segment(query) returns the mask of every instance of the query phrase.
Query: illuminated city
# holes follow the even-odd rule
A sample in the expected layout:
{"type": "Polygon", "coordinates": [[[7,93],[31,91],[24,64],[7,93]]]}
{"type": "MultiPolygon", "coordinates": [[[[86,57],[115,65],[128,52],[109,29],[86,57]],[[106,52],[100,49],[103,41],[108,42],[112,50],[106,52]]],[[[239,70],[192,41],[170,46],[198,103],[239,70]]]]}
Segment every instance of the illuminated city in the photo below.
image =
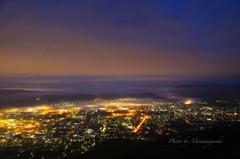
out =
{"type": "Polygon", "coordinates": [[[102,0],[0,0],[0,159],[173,159],[230,159],[239,158],[240,140],[240,10],[240,0],[102,0]]]}
{"type": "Polygon", "coordinates": [[[117,138],[133,140],[143,140],[148,141],[156,139],[162,136],[166,136],[186,132],[198,131],[213,128],[219,125],[231,125],[240,122],[240,107],[211,107],[205,102],[193,102],[188,100],[181,103],[167,102],[160,102],[154,99],[145,99],[128,98],[124,99],[109,100],[97,99],[89,101],[65,102],[26,108],[16,108],[1,110],[0,119],[0,126],[1,132],[0,141],[0,148],[10,149],[13,148],[18,149],[18,158],[32,158],[47,157],[36,152],[41,151],[53,155],[58,154],[59,158],[67,158],[73,153],[77,152],[82,154],[93,149],[95,145],[107,140],[117,138]],[[148,102],[141,103],[143,100],[148,102]]]}

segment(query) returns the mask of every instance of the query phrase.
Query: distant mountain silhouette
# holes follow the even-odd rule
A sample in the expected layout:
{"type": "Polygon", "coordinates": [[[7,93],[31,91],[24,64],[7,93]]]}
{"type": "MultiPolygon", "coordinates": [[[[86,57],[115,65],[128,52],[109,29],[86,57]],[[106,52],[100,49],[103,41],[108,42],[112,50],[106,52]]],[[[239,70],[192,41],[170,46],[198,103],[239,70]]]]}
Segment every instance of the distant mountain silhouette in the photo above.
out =
{"type": "Polygon", "coordinates": [[[165,99],[151,92],[145,92],[133,94],[99,94],[101,95],[89,94],[61,94],[57,93],[53,94],[49,94],[49,92],[46,93],[48,94],[44,94],[44,92],[31,91],[19,90],[2,90],[1,92],[0,90],[0,95],[3,94],[0,98],[0,105],[3,107],[29,106],[34,105],[44,104],[48,104],[60,101],[67,101],[88,100],[92,100],[97,98],[108,99],[130,98],[144,98],[161,99],[165,99]],[[36,99],[40,99],[41,100],[36,100],[36,99]]]}
{"type": "Polygon", "coordinates": [[[163,98],[159,96],[152,92],[141,92],[143,93],[135,94],[131,94],[127,95],[128,97],[143,98],[152,98],[161,99],[159,98],[163,99],[163,98]]]}

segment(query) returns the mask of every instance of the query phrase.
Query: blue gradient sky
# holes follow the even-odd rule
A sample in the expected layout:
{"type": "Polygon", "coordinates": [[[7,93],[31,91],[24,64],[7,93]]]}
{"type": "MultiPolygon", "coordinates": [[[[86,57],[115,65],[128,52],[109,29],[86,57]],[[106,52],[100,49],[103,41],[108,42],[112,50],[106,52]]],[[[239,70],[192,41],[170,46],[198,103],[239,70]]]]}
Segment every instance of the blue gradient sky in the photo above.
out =
{"type": "Polygon", "coordinates": [[[39,74],[44,75],[149,75],[174,76],[226,76],[239,75],[240,71],[240,65],[239,61],[240,57],[240,1],[236,0],[167,0],[105,0],[101,1],[77,0],[10,0],[1,0],[0,3],[0,75],[20,75],[24,74],[31,75],[39,74]]]}

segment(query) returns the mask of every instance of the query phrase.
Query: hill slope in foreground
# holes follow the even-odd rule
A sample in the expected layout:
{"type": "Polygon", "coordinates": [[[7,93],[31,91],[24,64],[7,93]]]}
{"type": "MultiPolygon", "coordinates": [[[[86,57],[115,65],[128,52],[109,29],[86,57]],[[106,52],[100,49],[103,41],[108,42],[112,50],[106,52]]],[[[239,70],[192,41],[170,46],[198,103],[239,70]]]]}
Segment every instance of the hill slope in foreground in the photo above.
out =
{"type": "MultiPolygon", "coordinates": [[[[174,136],[164,136],[160,138],[153,141],[138,141],[119,139],[108,140],[98,144],[94,148],[94,149],[84,154],[80,154],[79,152],[74,152],[65,158],[72,159],[136,159],[167,159],[172,158],[197,159],[216,159],[235,158],[235,156],[238,156],[240,145],[240,124],[236,125],[231,127],[220,127],[209,130],[194,133],[178,135],[174,136]],[[190,143],[184,144],[180,142],[176,143],[171,142],[170,143],[171,139],[180,140],[185,140],[192,141],[193,139],[201,141],[215,141],[219,140],[223,142],[220,143],[213,143],[209,145],[205,144],[197,143],[190,143]]],[[[17,158],[17,153],[18,149],[0,149],[0,159],[17,158]]],[[[57,154],[50,154],[46,151],[37,152],[40,156],[44,156],[44,159],[58,159],[63,157],[57,156],[57,154]]]]}
{"type": "Polygon", "coordinates": [[[105,159],[131,159],[135,158],[140,159],[144,159],[148,158],[151,159],[155,159],[162,158],[160,159],[171,158],[175,158],[173,157],[188,159],[196,159],[209,158],[213,159],[226,158],[233,158],[238,155],[238,153],[240,146],[240,125],[237,125],[233,127],[221,127],[210,130],[195,133],[180,135],[182,136],[169,136],[163,137],[154,141],[145,142],[141,142],[125,140],[121,140],[117,139],[104,142],[96,146],[94,150],[91,151],[84,154],[83,158],[90,159],[100,158],[105,159]],[[179,143],[172,143],[173,139],[186,140],[190,141],[190,142],[194,140],[199,142],[210,141],[222,141],[222,143],[213,143],[209,145],[205,144],[197,143],[193,143],[183,144],[183,141],[179,143]]]}

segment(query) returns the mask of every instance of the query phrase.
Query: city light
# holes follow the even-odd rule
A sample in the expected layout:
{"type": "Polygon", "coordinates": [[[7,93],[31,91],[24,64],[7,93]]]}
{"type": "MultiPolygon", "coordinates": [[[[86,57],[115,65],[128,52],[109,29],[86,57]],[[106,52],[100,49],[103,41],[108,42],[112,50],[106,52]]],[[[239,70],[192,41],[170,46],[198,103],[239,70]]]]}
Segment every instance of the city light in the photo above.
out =
{"type": "Polygon", "coordinates": [[[141,127],[142,125],[148,117],[146,114],[141,121],[137,126],[135,130],[133,131],[134,133],[138,132],[138,131],[141,127]]]}
{"type": "Polygon", "coordinates": [[[145,140],[154,139],[158,136],[166,136],[179,133],[183,131],[196,131],[209,128],[215,122],[228,122],[227,125],[231,122],[240,122],[240,108],[232,107],[227,108],[219,107],[210,107],[190,99],[183,102],[158,102],[154,99],[145,101],[134,99],[134,101],[129,99],[121,99],[122,103],[117,100],[103,100],[99,99],[85,102],[59,102],[51,106],[39,106],[23,108],[1,110],[0,125],[2,136],[0,133],[0,147],[8,148],[15,147],[21,147],[26,142],[31,143],[32,153],[36,150],[33,148],[40,145],[45,146],[54,151],[58,150],[56,145],[65,147],[69,150],[72,144],[77,144],[81,146],[81,150],[76,150],[82,153],[91,150],[98,141],[102,141],[110,139],[121,138],[133,140],[145,140]],[[175,124],[182,125],[178,127],[174,127],[175,124]]]}
{"type": "Polygon", "coordinates": [[[187,105],[194,103],[193,102],[193,101],[189,99],[190,100],[187,100],[183,103],[187,105]]]}

